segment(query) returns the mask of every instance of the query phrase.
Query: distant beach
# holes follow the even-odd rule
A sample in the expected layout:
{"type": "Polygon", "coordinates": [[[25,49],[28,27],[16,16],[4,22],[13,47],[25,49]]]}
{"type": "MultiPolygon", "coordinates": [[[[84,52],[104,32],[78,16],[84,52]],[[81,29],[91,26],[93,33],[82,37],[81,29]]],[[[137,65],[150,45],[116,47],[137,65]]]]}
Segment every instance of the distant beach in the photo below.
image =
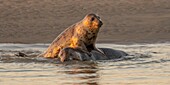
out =
{"type": "Polygon", "coordinates": [[[86,14],[90,13],[94,13],[98,14],[101,18],[104,24],[100,31],[97,39],[97,43],[150,43],[169,42],[170,40],[169,36],[170,36],[170,0],[109,0],[105,1],[99,0],[89,0],[91,1],[81,0],[35,0],[4,0],[0,2],[0,43],[50,43],[64,30],[71,25],[81,20],[86,14]]]}

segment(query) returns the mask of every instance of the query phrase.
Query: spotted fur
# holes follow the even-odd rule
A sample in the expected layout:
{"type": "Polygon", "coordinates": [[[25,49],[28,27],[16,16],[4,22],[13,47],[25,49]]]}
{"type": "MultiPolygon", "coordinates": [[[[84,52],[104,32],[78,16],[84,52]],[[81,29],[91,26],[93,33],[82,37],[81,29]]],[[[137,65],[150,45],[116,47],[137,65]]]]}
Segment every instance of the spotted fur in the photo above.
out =
{"type": "Polygon", "coordinates": [[[99,30],[103,23],[102,22],[100,19],[100,17],[94,14],[89,14],[87,15],[86,15],[84,19],[69,27],[58,36],[51,44],[48,48],[42,55],[44,57],[50,58],[54,58],[58,57],[59,52],[64,48],[69,47],[74,48],[78,48],[85,52],[86,50],[86,52],[90,52],[92,50],[98,50],[95,46],[95,44],[98,32],[99,32],[99,30]]]}

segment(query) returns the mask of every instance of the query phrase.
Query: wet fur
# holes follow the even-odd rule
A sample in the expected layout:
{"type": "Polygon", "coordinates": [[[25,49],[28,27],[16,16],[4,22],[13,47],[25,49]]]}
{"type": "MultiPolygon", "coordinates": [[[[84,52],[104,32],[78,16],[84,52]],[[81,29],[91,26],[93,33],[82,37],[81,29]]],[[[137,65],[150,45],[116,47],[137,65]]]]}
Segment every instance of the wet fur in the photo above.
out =
{"type": "Polygon", "coordinates": [[[51,44],[48,48],[42,55],[43,57],[52,58],[58,57],[58,55],[60,51],[61,50],[66,47],[77,48],[81,49],[83,51],[88,53],[89,52],[92,50],[98,50],[95,46],[95,44],[98,32],[99,32],[99,28],[101,27],[102,23],[100,19],[97,15],[93,14],[88,14],[83,20],[69,27],[56,38],[51,44]],[[90,20],[93,16],[95,18],[94,21],[90,21],[90,20]]]}

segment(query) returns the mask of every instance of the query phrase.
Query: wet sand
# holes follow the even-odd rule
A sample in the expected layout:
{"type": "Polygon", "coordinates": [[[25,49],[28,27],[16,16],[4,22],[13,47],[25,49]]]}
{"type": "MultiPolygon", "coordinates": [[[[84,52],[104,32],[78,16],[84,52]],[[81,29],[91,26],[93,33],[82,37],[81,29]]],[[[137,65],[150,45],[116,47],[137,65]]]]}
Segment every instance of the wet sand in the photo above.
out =
{"type": "Polygon", "coordinates": [[[134,85],[142,84],[153,85],[168,85],[170,80],[170,67],[169,69],[170,63],[170,43],[163,43],[159,44],[136,44],[130,45],[108,44],[97,44],[97,47],[102,47],[115,49],[124,51],[131,55],[117,60],[108,60],[88,62],[61,63],[58,63],[54,60],[40,58],[34,57],[46,49],[49,44],[0,44],[0,85],[20,85],[24,84],[35,85],[39,84],[44,85],[50,84],[51,85],[61,85],[65,84],[70,85],[80,84],[107,85],[134,85]],[[27,54],[33,57],[18,57],[14,55],[18,52],[23,52],[27,54]]]}
{"type": "Polygon", "coordinates": [[[101,29],[98,37],[97,42],[112,43],[154,43],[165,42],[170,41],[170,23],[170,0],[106,0],[102,1],[96,0],[92,0],[88,1],[84,0],[75,0],[71,1],[67,0],[37,0],[39,1],[31,0],[2,0],[0,3],[0,43],[51,43],[54,38],[60,34],[64,29],[73,24],[81,20],[86,14],[91,13],[96,13],[101,16],[104,24],[101,29]]]}

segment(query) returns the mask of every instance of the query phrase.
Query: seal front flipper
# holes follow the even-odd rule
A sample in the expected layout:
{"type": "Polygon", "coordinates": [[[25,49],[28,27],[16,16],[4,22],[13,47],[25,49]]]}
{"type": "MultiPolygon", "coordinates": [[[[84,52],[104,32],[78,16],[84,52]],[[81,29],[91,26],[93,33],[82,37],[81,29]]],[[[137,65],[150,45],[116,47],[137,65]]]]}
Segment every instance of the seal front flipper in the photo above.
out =
{"type": "Polygon", "coordinates": [[[101,54],[102,55],[104,56],[102,57],[107,57],[105,53],[101,50],[97,48],[94,44],[89,45],[87,47],[88,51],[91,51],[89,52],[94,51],[95,51],[101,54]]]}
{"type": "Polygon", "coordinates": [[[91,54],[88,50],[86,46],[82,40],[80,39],[76,39],[78,38],[73,37],[71,41],[72,43],[69,47],[76,49],[78,49],[87,54],[90,56],[91,56],[91,54]]]}
{"type": "Polygon", "coordinates": [[[97,48],[95,48],[95,52],[96,51],[100,53],[105,57],[107,57],[105,53],[101,50],[97,48]]]}

